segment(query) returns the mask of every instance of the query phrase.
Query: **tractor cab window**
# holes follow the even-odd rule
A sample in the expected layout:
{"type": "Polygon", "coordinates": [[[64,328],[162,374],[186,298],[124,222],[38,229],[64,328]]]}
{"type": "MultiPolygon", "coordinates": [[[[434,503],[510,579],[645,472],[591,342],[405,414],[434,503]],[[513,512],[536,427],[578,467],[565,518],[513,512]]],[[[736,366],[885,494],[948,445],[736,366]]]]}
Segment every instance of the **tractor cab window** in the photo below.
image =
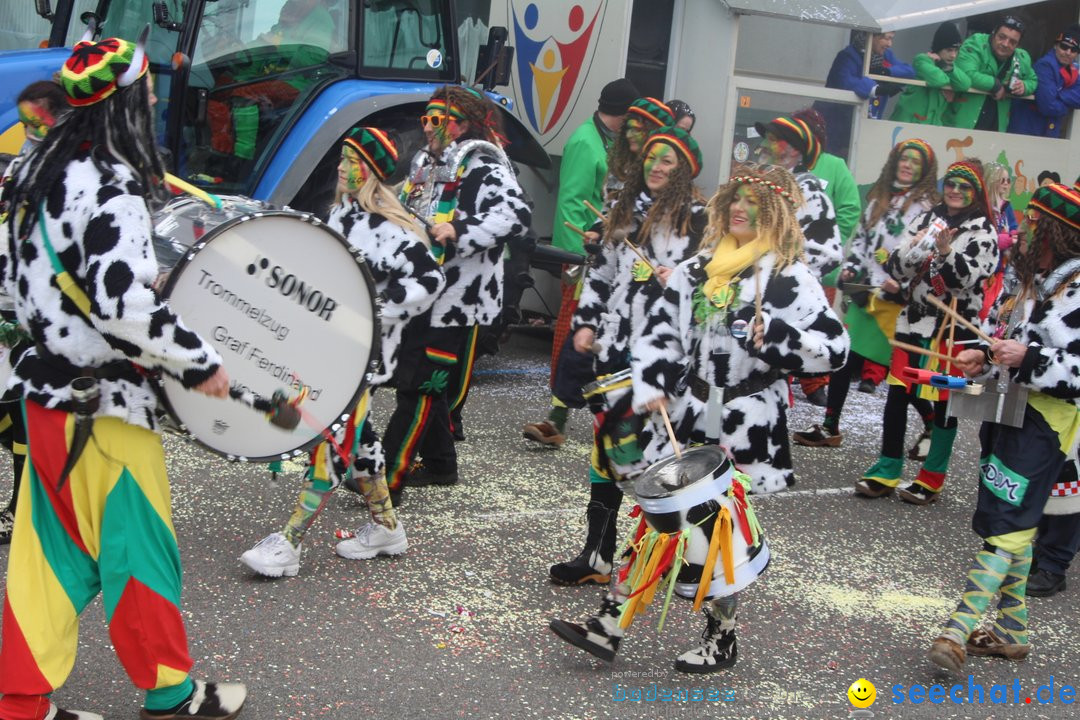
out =
{"type": "Polygon", "coordinates": [[[205,5],[192,58],[182,124],[185,165],[180,173],[218,193],[247,193],[258,172],[259,158],[291,124],[291,119],[303,107],[308,96],[325,82],[346,75],[346,70],[328,61],[336,54],[348,50],[349,0],[221,0],[205,5]]]}
{"type": "Polygon", "coordinates": [[[362,63],[364,74],[377,77],[398,77],[435,80],[453,80],[453,59],[447,56],[448,33],[457,32],[449,26],[449,0],[364,0],[362,63]]]}

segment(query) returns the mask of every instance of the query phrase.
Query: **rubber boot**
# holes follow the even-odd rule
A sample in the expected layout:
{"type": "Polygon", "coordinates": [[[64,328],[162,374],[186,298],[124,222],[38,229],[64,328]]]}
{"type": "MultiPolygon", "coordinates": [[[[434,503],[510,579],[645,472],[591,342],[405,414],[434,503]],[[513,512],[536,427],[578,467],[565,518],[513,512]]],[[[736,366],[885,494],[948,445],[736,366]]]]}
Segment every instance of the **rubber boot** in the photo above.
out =
{"type": "Polygon", "coordinates": [[[612,481],[590,482],[590,500],[586,511],[587,525],[587,535],[584,548],[574,560],[550,566],[549,575],[552,582],[559,585],[579,585],[589,583],[604,584],[609,583],[616,541],[617,517],[623,494],[612,481]]]}

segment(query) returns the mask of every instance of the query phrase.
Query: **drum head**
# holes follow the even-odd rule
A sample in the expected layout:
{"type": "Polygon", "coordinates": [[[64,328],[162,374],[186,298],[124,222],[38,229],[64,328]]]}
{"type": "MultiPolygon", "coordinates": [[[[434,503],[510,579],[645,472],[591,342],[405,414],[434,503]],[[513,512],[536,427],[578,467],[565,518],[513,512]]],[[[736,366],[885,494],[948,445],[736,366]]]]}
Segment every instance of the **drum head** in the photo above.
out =
{"type": "Polygon", "coordinates": [[[714,444],[683,450],[682,458],[671,457],[656,463],[648,468],[637,480],[634,486],[634,494],[639,498],[661,498],[666,497],[704,478],[720,477],[729,461],[723,450],[714,444]]]}
{"type": "Polygon", "coordinates": [[[269,210],[228,221],[209,233],[185,255],[170,276],[163,292],[174,312],[220,352],[233,387],[241,386],[268,398],[278,389],[295,398],[304,387],[309,394],[301,406],[305,418],[292,432],[270,424],[264,415],[236,401],[212,398],[186,389],[167,376],[163,384],[167,408],[200,444],[231,459],[266,461],[297,455],[321,440],[323,428],[337,429],[359,401],[373,358],[377,358],[378,316],[373,280],[361,256],[340,236],[311,215],[269,210]]]}

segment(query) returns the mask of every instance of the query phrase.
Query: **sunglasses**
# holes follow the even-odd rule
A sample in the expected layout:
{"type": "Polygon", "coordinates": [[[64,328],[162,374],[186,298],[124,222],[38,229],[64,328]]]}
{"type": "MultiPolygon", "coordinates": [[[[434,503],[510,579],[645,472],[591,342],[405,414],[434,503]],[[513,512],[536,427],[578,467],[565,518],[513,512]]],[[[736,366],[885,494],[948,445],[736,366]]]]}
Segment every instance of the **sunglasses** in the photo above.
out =
{"type": "Polygon", "coordinates": [[[425,114],[420,117],[422,125],[426,125],[430,124],[433,128],[439,128],[444,122],[448,124],[453,121],[457,121],[456,117],[445,115],[431,115],[425,114]]]}
{"type": "Polygon", "coordinates": [[[1007,16],[1002,19],[999,27],[1002,26],[1010,28],[1022,33],[1025,31],[1025,25],[1023,21],[1013,16],[1007,16]]]}
{"type": "Polygon", "coordinates": [[[974,191],[974,186],[967,182],[957,180],[949,179],[944,181],[944,187],[953,189],[959,191],[974,191]]]}
{"type": "Polygon", "coordinates": [[[1074,54],[1080,53],[1080,46],[1070,44],[1062,42],[1058,42],[1057,47],[1062,51],[1074,54]]]}

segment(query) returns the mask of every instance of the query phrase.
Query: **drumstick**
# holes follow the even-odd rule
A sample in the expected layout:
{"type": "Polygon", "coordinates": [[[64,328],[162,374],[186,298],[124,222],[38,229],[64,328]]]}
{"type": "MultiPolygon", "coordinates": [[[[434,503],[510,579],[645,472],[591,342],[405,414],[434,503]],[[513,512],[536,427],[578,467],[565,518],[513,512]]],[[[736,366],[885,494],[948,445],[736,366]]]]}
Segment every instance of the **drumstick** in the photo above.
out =
{"type": "MultiPolygon", "coordinates": [[[[625,231],[621,231],[623,234],[622,240],[641,260],[645,265],[649,267],[652,272],[655,273],[655,267],[644,255],[636,245],[631,242],[629,238],[625,233],[625,231]]],[[[619,232],[618,230],[615,234],[617,236],[619,232]]]]}
{"type": "Polygon", "coordinates": [[[676,457],[678,459],[682,459],[682,450],[677,440],[665,405],[661,404],[659,410],[662,418],[676,457]]]}
{"type": "MultiPolygon", "coordinates": [[[[949,335],[947,347],[950,355],[952,355],[954,346],[956,324],[955,317],[950,320],[949,327],[949,335]]],[[[957,298],[953,297],[950,304],[952,310],[955,314],[957,306],[957,298]]],[[[951,361],[946,365],[951,372],[952,369],[952,364],[951,361]]]]}
{"type": "Polygon", "coordinates": [[[221,198],[205,191],[169,173],[165,173],[164,178],[166,183],[201,200],[207,204],[219,210],[223,207],[221,198]]]}
{"type": "Polygon", "coordinates": [[[981,340],[989,344],[996,342],[976,325],[965,318],[956,311],[943,303],[932,294],[928,294],[926,298],[929,303],[950,316],[970,330],[981,340]]]}
{"type": "Polygon", "coordinates": [[[893,339],[889,339],[889,344],[894,347],[910,352],[941,360],[950,363],[955,359],[951,356],[893,339]]]}
{"type": "Polygon", "coordinates": [[[276,391],[270,399],[259,395],[248,389],[241,389],[236,386],[231,386],[228,391],[229,397],[255,410],[266,414],[271,424],[290,431],[297,427],[301,419],[300,411],[288,398],[283,391],[276,391]]]}
{"type": "Polygon", "coordinates": [[[587,235],[586,232],[574,225],[568,221],[564,221],[564,226],[582,237],[587,239],[587,235]]]}
{"type": "Polygon", "coordinates": [[[605,221],[606,219],[603,213],[599,210],[588,200],[584,200],[584,205],[591,211],[595,214],[600,221],[605,221]]]}

